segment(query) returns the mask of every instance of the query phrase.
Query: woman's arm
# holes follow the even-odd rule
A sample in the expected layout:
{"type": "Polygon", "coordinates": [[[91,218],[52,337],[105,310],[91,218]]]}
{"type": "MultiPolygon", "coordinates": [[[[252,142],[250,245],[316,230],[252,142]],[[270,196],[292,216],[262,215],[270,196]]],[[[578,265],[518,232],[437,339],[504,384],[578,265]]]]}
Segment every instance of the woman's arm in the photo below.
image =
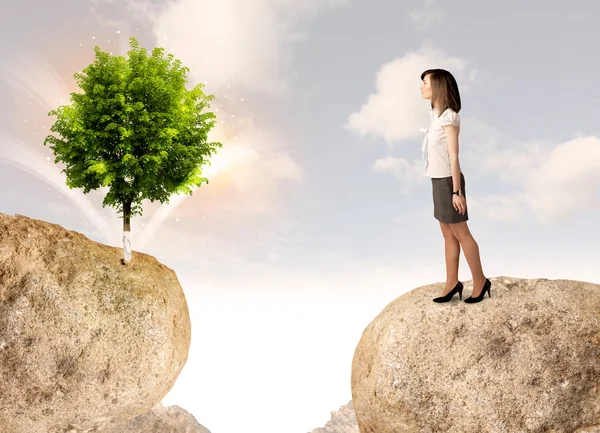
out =
{"type": "Polygon", "coordinates": [[[460,126],[448,125],[443,126],[446,132],[448,140],[448,148],[453,184],[453,191],[458,191],[461,187],[461,179],[460,175],[461,171],[458,154],[459,150],[458,138],[460,126]]]}

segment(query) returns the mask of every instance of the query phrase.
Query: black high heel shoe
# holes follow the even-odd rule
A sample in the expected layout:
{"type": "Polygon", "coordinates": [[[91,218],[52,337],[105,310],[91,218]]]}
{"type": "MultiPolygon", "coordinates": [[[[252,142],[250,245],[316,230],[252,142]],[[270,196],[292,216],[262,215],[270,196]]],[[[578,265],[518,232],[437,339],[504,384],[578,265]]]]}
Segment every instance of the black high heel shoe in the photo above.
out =
{"type": "Polygon", "coordinates": [[[486,278],[486,281],[479,295],[480,296],[474,297],[470,296],[469,298],[465,299],[464,303],[476,303],[482,301],[484,296],[487,290],[488,296],[488,297],[492,297],[491,296],[490,292],[491,284],[490,280],[486,278]]]}
{"type": "Polygon", "coordinates": [[[463,284],[459,281],[455,287],[447,294],[444,296],[438,297],[433,299],[433,302],[441,303],[443,302],[447,302],[451,300],[455,293],[459,292],[459,297],[462,301],[462,296],[463,284]]]}

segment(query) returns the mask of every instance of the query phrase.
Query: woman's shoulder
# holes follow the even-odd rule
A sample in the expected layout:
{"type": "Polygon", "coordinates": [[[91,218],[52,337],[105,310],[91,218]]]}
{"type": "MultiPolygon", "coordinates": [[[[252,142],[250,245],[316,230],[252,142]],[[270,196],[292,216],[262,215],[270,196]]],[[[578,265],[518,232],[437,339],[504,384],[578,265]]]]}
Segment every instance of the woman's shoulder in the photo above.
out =
{"type": "Polygon", "coordinates": [[[458,113],[454,110],[451,108],[447,108],[439,117],[440,124],[443,126],[448,125],[459,125],[460,123],[460,117],[458,113]]]}
{"type": "Polygon", "coordinates": [[[449,107],[444,110],[444,111],[441,115],[447,114],[450,113],[452,115],[457,115],[458,117],[458,112],[456,112],[453,108],[449,107]]]}

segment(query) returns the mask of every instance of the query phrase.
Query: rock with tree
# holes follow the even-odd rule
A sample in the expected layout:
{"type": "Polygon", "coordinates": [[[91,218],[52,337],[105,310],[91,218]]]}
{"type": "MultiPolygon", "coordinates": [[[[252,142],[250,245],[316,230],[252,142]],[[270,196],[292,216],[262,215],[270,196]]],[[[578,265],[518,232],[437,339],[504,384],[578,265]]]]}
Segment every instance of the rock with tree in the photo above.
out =
{"type": "MultiPolygon", "coordinates": [[[[92,241],[82,234],[65,229],[58,225],[17,215],[0,215],[0,433],[52,433],[104,431],[126,425],[135,418],[148,412],[169,393],[187,361],[191,337],[191,323],[187,302],[175,272],[148,255],[140,253],[128,268],[120,265],[121,249],[92,241]]],[[[158,412],[139,420],[144,426],[158,412]]],[[[173,413],[170,424],[177,423],[173,413]]]]}

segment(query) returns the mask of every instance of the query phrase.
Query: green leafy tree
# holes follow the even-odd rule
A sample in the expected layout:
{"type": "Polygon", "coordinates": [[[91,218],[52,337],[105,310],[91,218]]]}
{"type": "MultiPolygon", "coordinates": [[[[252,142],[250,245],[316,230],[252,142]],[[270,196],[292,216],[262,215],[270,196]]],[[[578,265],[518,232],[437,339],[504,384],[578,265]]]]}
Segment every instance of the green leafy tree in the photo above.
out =
{"type": "Polygon", "coordinates": [[[82,93],[71,93],[71,105],[61,106],[48,114],[58,118],[50,130],[59,136],[47,135],[43,145],[50,143],[55,156],[55,163],[65,163],[66,183],[69,188],[83,188],[85,193],[101,187],[110,187],[102,203],[115,207],[123,219],[124,262],[131,260],[131,247],[129,241],[130,217],[142,214],[141,200],[168,202],[169,196],[176,193],[193,193],[194,189],[210,181],[202,176],[202,164],[210,164],[208,158],[223,144],[216,142],[207,142],[207,134],[216,122],[214,113],[205,110],[214,96],[203,94],[203,83],[190,90],[186,89],[188,69],[170,54],[165,57],[163,48],[155,48],[150,55],[139,44],[135,38],[131,38],[128,57],[114,56],[95,47],[95,61],[80,73],[73,74],[82,93]]]}

